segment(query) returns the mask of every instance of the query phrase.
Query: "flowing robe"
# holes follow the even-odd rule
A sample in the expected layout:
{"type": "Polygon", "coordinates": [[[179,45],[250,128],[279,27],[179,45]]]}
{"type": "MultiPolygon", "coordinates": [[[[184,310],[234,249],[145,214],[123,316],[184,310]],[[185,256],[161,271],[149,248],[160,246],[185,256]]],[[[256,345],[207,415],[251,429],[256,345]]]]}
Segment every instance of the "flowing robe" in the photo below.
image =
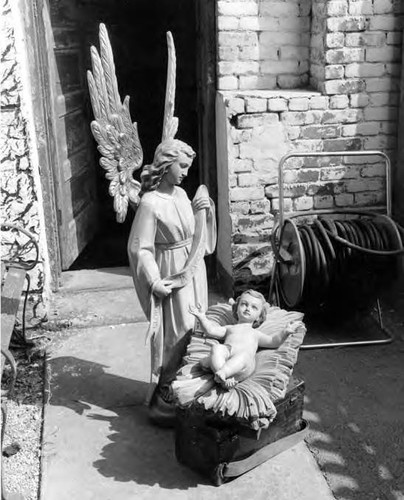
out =
{"type": "MultiPolygon", "coordinates": [[[[144,194],[137,210],[128,241],[128,253],[131,270],[138,297],[146,316],[150,321],[152,287],[158,281],[183,270],[189,255],[195,230],[195,218],[191,203],[185,191],[181,188],[176,186],[172,195],[153,191],[144,194]]],[[[180,339],[194,327],[195,319],[189,312],[189,307],[199,305],[206,311],[208,304],[208,290],[205,264],[202,260],[188,283],[181,288],[173,289],[172,293],[161,301],[162,319],[151,345],[152,363],[151,381],[153,385],[158,383],[162,368],[163,373],[180,339]]],[[[216,243],[216,226],[213,201],[207,215],[207,232],[205,244],[205,254],[213,253],[216,243]]]]}

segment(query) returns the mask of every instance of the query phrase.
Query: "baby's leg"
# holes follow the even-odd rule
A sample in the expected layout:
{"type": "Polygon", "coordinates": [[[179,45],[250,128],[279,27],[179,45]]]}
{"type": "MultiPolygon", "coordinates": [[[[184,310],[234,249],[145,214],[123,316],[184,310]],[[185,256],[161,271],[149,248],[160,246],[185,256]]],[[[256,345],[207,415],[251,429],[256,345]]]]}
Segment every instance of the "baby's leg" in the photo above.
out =
{"type": "Polygon", "coordinates": [[[230,356],[229,349],[226,345],[220,344],[214,344],[212,347],[210,360],[211,368],[215,373],[222,368],[230,356]]]}
{"type": "Polygon", "coordinates": [[[245,354],[237,354],[228,359],[221,369],[216,372],[216,378],[224,387],[229,388],[233,387],[239,382],[246,379],[247,377],[251,375],[255,367],[254,358],[251,362],[245,354]]]}

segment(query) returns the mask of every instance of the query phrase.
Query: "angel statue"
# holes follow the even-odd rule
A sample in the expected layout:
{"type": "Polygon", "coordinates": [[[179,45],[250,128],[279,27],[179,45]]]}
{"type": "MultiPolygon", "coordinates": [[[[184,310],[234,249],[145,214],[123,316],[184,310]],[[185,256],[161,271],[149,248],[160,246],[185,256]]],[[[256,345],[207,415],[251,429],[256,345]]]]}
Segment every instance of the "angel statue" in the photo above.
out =
{"type": "Polygon", "coordinates": [[[171,33],[167,32],[168,54],[168,69],[162,139],[155,152],[153,162],[143,167],[140,177],[140,183],[133,178],[133,173],[142,167],[143,155],[136,124],[131,121],[128,95],[122,103],[119,95],[112,50],[105,25],[100,24],[100,53],[95,47],[91,47],[92,70],[87,74],[94,119],[90,125],[101,155],[100,164],[105,170],[118,221],[124,222],[129,204],[136,212],[128,242],[129,263],[139,301],[150,323],[147,338],[151,343],[151,387],[147,399],[150,417],[156,424],[169,425],[173,423],[174,407],[172,400],[171,384],[186,348],[187,340],[194,325],[194,318],[190,311],[195,307],[206,309],[208,305],[207,279],[204,256],[213,252],[216,245],[216,226],[214,205],[205,186],[200,186],[191,202],[184,190],[179,186],[191,167],[195,154],[190,146],[175,138],[178,127],[178,120],[174,115],[176,61],[174,43],[171,33]]]}

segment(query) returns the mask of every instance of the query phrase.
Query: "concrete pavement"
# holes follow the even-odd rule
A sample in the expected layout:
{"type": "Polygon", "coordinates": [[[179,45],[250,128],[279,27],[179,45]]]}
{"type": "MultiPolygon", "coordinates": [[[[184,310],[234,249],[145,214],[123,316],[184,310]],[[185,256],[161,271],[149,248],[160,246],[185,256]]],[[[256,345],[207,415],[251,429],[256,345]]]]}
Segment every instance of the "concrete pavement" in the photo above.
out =
{"type": "MultiPolygon", "coordinates": [[[[73,275],[73,286],[65,288],[62,301],[54,307],[55,315],[62,324],[70,311],[75,311],[74,324],[82,328],[72,328],[56,333],[49,354],[48,364],[49,384],[49,401],[45,408],[43,440],[43,466],[41,486],[41,500],[71,500],[194,499],[305,500],[330,500],[334,498],[312,455],[304,442],[231,482],[218,487],[211,486],[207,480],[181,465],[174,458],[174,431],[154,427],[148,422],[146,409],[143,403],[149,375],[149,347],[143,344],[147,324],[141,318],[139,306],[130,294],[131,306],[123,303],[118,290],[113,293],[107,287],[96,292],[86,279],[87,289],[79,291],[80,284],[73,275]],[[101,326],[102,318],[110,318],[101,326]],[[116,299],[118,314],[114,311],[116,299]]],[[[124,274],[114,276],[121,284],[125,282],[124,274]]],[[[214,303],[218,297],[211,293],[211,299],[214,303]]],[[[128,291],[129,282],[121,288],[128,291]]],[[[97,277],[98,282],[104,279],[103,275],[97,277]]]]}

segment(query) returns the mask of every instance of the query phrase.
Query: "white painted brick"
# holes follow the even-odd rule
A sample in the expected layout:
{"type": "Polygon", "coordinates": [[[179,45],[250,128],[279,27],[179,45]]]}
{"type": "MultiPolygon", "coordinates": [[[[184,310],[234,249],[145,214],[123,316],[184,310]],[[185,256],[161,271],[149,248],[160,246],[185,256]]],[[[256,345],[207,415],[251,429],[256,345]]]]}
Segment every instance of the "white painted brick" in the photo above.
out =
{"type": "Polygon", "coordinates": [[[386,62],[401,61],[401,48],[393,46],[388,46],[381,48],[366,48],[366,60],[370,62],[386,62]]]}
{"type": "Polygon", "coordinates": [[[328,124],[343,123],[355,123],[363,119],[363,113],[362,109],[358,109],[352,108],[354,109],[336,110],[332,110],[324,112],[322,119],[322,123],[328,124]]]}
{"type": "Polygon", "coordinates": [[[310,18],[308,17],[303,18],[293,17],[281,17],[279,20],[279,27],[281,31],[286,31],[290,32],[294,34],[298,37],[301,32],[308,31],[310,30],[310,18]]]}
{"type": "Polygon", "coordinates": [[[366,136],[377,135],[380,131],[380,126],[379,122],[366,122],[362,123],[347,125],[342,126],[342,134],[344,137],[348,136],[353,137],[358,135],[362,136],[366,136]]]}
{"type": "Polygon", "coordinates": [[[307,86],[308,80],[308,74],[298,76],[292,75],[279,75],[277,78],[277,86],[281,89],[288,89],[301,88],[307,86]]]}
{"type": "Polygon", "coordinates": [[[365,57],[365,50],[362,48],[343,48],[341,49],[331,49],[326,52],[325,57],[326,62],[332,64],[339,64],[344,63],[359,62],[364,61],[365,57]]]}
{"type": "Polygon", "coordinates": [[[240,21],[238,17],[230,16],[226,16],[220,15],[222,16],[218,16],[217,23],[217,27],[219,31],[235,31],[239,29],[240,25],[240,21]]]}
{"type": "Polygon", "coordinates": [[[391,0],[374,0],[374,14],[390,14],[394,13],[394,2],[391,0]]]}
{"type": "Polygon", "coordinates": [[[247,16],[253,16],[258,15],[258,4],[254,1],[246,2],[242,2],[234,1],[230,3],[228,2],[224,2],[219,0],[217,3],[217,9],[218,15],[231,16],[240,16],[238,17],[247,16]]]}
{"type": "Polygon", "coordinates": [[[381,47],[385,45],[386,41],[386,34],[383,32],[375,32],[373,33],[367,32],[363,33],[347,33],[345,37],[345,42],[347,47],[362,47],[360,46],[369,47],[373,46],[376,47],[381,47]]]}
{"type": "Polygon", "coordinates": [[[330,97],[330,108],[333,109],[343,109],[347,108],[349,104],[349,100],[348,96],[344,95],[335,95],[330,97]]]}
{"type": "Polygon", "coordinates": [[[256,113],[254,114],[249,114],[239,115],[237,120],[237,124],[239,128],[253,128],[267,124],[272,124],[278,122],[279,118],[277,114],[273,113],[256,113]]]}
{"type": "Polygon", "coordinates": [[[256,186],[259,184],[258,179],[259,179],[257,175],[253,173],[244,173],[238,175],[238,185],[241,187],[245,187],[256,186]]]}
{"type": "Polygon", "coordinates": [[[388,63],[384,66],[386,66],[386,71],[387,75],[390,75],[398,77],[401,75],[401,64],[397,63],[388,63]]]}
{"type": "MultiPolygon", "coordinates": [[[[344,47],[344,40],[345,38],[343,33],[327,33],[326,35],[326,39],[325,44],[326,42],[326,47],[331,48],[340,48],[344,47]]],[[[320,35],[321,37],[322,39],[322,35],[320,35]]]]}
{"type": "Polygon", "coordinates": [[[364,143],[364,148],[371,150],[380,150],[395,149],[397,145],[397,137],[389,135],[383,135],[379,134],[379,135],[373,137],[369,137],[365,138],[364,143]]]}
{"type": "Polygon", "coordinates": [[[256,187],[242,187],[234,188],[230,190],[230,201],[247,201],[258,200],[264,197],[264,188],[255,186],[256,187]]]}
{"type": "Polygon", "coordinates": [[[277,112],[286,111],[288,108],[288,103],[286,99],[282,98],[272,98],[268,99],[268,110],[270,111],[277,112]]]}
{"type": "Polygon", "coordinates": [[[366,121],[384,121],[393,120],[397,119],[398,113],[398,109],[395,107],[382,106],[384,107],[367,107],[364,111],[364,117],[366,121]]]}
{"type": "Polygon", "coordinates": [[[399,81],[392,79],[388,77],[382,77],[384,78],[370,79],[366,82],[366,90],[369,92],[378,92],[391,91],[395,92],[400,90],[399,85],[399,81]]]}
{"type": "Polygon", "coordinates": [[[229,165],[230,170],[234,173],[242,173],[251,172],[253,169],[253,161],[250,159],[242,159],[234,158],[230,160],[229,165]]]}
{"type": "Polygon", "coordinates": [[[327,27],[329,31],[336,32],[353,32],[362,31],[366,30],[369,24],[369,20],[364,16],[353,16],[349,17],[331,17],[327,19],[327,27]]]}
{"type": "Polygon", "coordinates": [[[288,136],[288,139],[292,141],[298,139],[300,136],[301,131],[301,127],[300,126],[292,127],[294,126],[290,126],[285,128],[288,136]]]}
{"type": "Polygon", "coordinates": [[[379,77],[385,75],[385,67],[383,63],[352,63],[345,66],[345,74],[347,78],[366,77],[366,78],[373,77],[379,77]]]}
{"type": "Polygon", "coordinates": [[[233,98],[225,99],[226,111],[228,116],[231,116],[243,113],[245,112],[245,102],[243,98],[231,97],[233,98]]]}
{"type": "Polygon", "coordinates": [[[233,76],[221,76],[223,77],[218,77],[217,82],[218,80],[218,90],[234,90],[238,89],[238,81],[237,77],[233,76]]]}
{"type": "Polygon", "coordinates": [[[362,108],[367,106],[369,102],[369,98],[368,94],[364,93],[360,93],[358,94],[354,94],[350,96],[350,103],[351,107],[358,108],[362,108]]]}
{"type": "Polygon", "coordinates": [[[366,87],[367,82],[362,78],[360,79],[349,79],[333,80],[329,80],[324,83],[324,89],[325,93],[330,95],[335,94],[342,94],[361,93],[366,87]]]}
{"type": "Polygon", "coordinates": [[[309,99],[307,98],[293,98],[289,99],[289,110],[292,111],[307,111],[309,108],[309,99]]]}
{"type": "Polygon", "coordinates": [[[274,74],[276,75],[289,73],[294,74],[297,72],[298,66],[298,61],[294,60],[289,60],[285,61],[262,61],[259,68],[261,73],[266,74],[274,74]]]}
{"type": "Polygon", "coordinates": [[[392,15],[375,15],[370,17],[369,30],[374,31],[382,30],[385,31],[396,31],[399,26],[399,19],[392,15]]]}
{"type": "Polygon", "coordinates": [[[230,188],[236,187],[238,184],[238,180],[237,175],[231,174],[230,174],[228,178],[228,184],[230,188]]]}
{"type": "Polygon", "coordinates": [[[300,211],[310,210],[312,209],[314,205],[314,201],[312,197],[304,196],[303,196],[293,200],[293,205],[295,210],[300,211]]]}
{"type": "Polygon", "coordinates": [[[343,78],[345,73],[345,67],[342,65],[329,65],[325,66],[325,79],[329,80],[330,79],[336,79],[343,78]]]}
{"type": "Polygon", "coordinates": [[[259,63],[255,61],[237,61],[233,62],[223,61],[218,63],[218,72],[219,76],[229,75],[252,74],[256,74],[259,69],[259,63]]]}
{"type": "Polygon", "coordinates": [[[300,42],[297,34],[295,33],[286,32],[282,33],[274,31],[272,32],[262,32],[259,37],[260,46],[265,50],[266,47],[280,47],[283,45],[295,45],[300,42]],[[298,40],[298,42],[295,41],[298,40]]]}
{"type": "Polygon", "coordinates": [[[326,167],[321,169],[320,174],[320,180],[324,182],[331,181],[336,181],[346,179],[355,179],[359,177],[360,169],[359,167],[349,167],[344,166],[340,167],[326,167]]]}
{"type": "Polygon", "coordinates": [[[258,45],[258,37],[256,33],[252,32],[230,32],[224,31],[226,32],[219,31],[218,36],[218,46],[231,46],[258,45]]]}
{"type": "Polygon", "coordinates": [[[272,89],[276,88],[276,77],[272,75],[253,75],[247,76],[241,75],[239,79],[239,86],[240,90],[249,90],[253,89],[260,90],[265,90],[272,89]]]}
{"type": "Polygon", "coordinates": [[[387,44],[392,45],[400,45],[401,47],[402,41],[402,33],[399,31],[395,31],[397,32],[388,32],[387,34],[387,38],[386,40],[387,44]]]}
{"type": "Polygon", "coordinates": [[[304,60],[309,58],[309,48],[307,47],[302,47],[294,45],[290,45],[286,46],[281,46],[280,49],[280,59],[282,60],[293,59],[304,60]]]}
{"type": "Polygon", "coordinates": [[[260,3],[259,15],[261,16],[286,17],[299,17],[299,8],[297,3],[287,2],[265,1],[260,3]]]}
{"type": "Polygon", "coordinates": [[[312,97],[310,101],[310,109],[316,109],[318,110],[323,109],[327,109],[329,100],[330,99],[326,96],[315,96],[317,97],[312,97]]]}
{"type": "Polygon", "coordinates": [[[229,47],[231,46],[219,46],[218,51],[218,57],[219,61],[234,61],[238,60],[239,56],[239,51],[240,51],[239,47],[235,46],[229,47]]]}
{"type": "Polygon", "coordinates": [[[372,0],[362,0],[358,2],[350,2],[349,7],[349,14],[354,16],[365,15],[372,15],[373,13],[373,7],[372,0]]]}
{"type": "Polygon", "coordinates": [[[383,106],[391,106],[398,105],[399,103],[399,98],[400,94],[398,93],[381,92],[379,93],[373,93],[369,95],[369,102],[371,106],[376,106],[374,107],[383,106]]]}
{"type": "Polygon", "coordinates": [[[267,100],[263,98],[257,98],[247,97],[246,100],[246,111],[249,113],[265,112],[267,109],[267,100]]]}
{"type": "Polygon", "coordinates": [[[396,135],[397,133],[397,123],[393,121],[391,122],[385,121],[380,123],[380,129],[381,133],[388,135],[396,135]]]}
{"type": "Polygon", "coordinates": [[[330,195],[326,195],[324,196],[314,196],[314,208],[317,209],[323,209],[332,208],[334,205],[334,198],[330,195]]]}
{"type": "Polygon", "coordinates": [[[239,130],[232,126],[230,126],[230,134],[231,140],[234,144],[238,144],[241,142],[245,142],[251,140],[251,130],[247,129],[239,130]]]}
{"type": "Polygon", "coordinates": [[[239,26],[241,30],[246,30],[259,31],[260,29],[260,21],[258,17],[256,16],[248,16],[244,17],[244,16],[240,18],[239,22],[239,26]]]}
{"type": "Polygon", "coordinates": [[[346,0],[334,1],[336,0],[331,0],[326,3],[327,13],[328,16],[343,16],[347,15],[348,11],[348,1],[346,0]]]}

